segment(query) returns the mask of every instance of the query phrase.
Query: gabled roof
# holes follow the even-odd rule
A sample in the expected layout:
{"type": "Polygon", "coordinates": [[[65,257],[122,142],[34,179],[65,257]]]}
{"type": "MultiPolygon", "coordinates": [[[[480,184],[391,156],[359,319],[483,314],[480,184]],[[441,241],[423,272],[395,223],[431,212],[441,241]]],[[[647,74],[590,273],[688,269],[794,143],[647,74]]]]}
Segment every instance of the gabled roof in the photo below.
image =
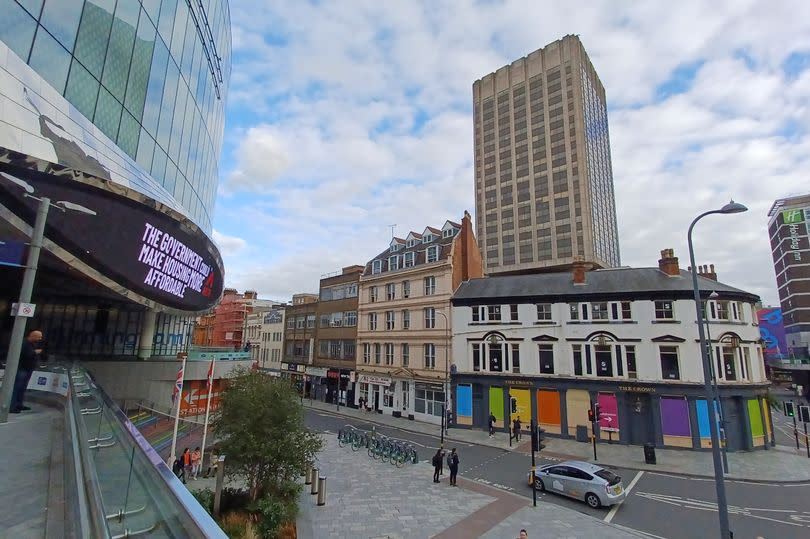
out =
{"type": "Polygon", "coordinates": [[[427,226],[423,232],[423,236],[429,234],[427,233],[432,233],[436,235],[441,235],[442,231],[442,230],[429,226],[427,226]]]}
{"type": "Polygon", "coordinates": [[[394,237],[389,244],[389,246],[392,246],[397,244],[401,245],[405,243],[405,240],[397,237],[394,237]]]}
{"type": "MultiPolygon", "coordinates": [[[[664,299],[689,298],[693,296],[692,275],[683,269],[678,276],[669,276],[657,268],[612,268],[585,272],[585,284],[574,284],[571,272],[544,273],[538,274],[485,277],[464,282],[458,289],[453,298],[453,305],[473,305],[477,303],[491,303],[508,299],[516,301],[579,301],[648,298],[664,299]]],[[[756,295],[725,284],[698,276],[699,289],[705,297],[713,290],[723,298],[754,302],[760,299],[756,295]]]]}
{"type": "Polygon", "coordinates": [[[448,229],[449,228],[461,228],[461,224],[449,220],[447,221],[446,221],[442,228],[443,231],[448,229]]]}
{"type": "MultiPolygon", "coordinates": [[[[428,225],[425,229],[425,234],[432,234],[436,237],[430,243],[426,245],[421,242],[423,235],[412,231],[407,235],[406,240],[402,240],[399,238],[394,238],[387,249],[370,260],[367,264],[363,275],[368,275],[372,274],[373,263],[379,259],[382,273],[388,271],[389,258],[393,256],[403,256],[408,253],[413,253],[414,257],[414,266],[426,263],[426,252],[428,248],[434,246],[438,247],[438,262],[444,261],[449,257],[452,247],[453,242],[458,235],[456,234],[449,237],[443,237],[442,230],[428,225]],[[401,248],[394,252],[390,251],[390,246],[394,244],[394,240],[406,241],[411,239],[418,240],[415,246],[401,248]]],[[[403,263],[402,259],[399,263],[399,269],[403,269],[403,263]]],[[[460,229],[461,225],[457,225],[460,229]]]]}
{"type": "Polygon", "coordinates": [[[417,239],[421,240],[422,236],[422,235],[413,231],[411,231],[406,238],[406,240],[417,239]]]}

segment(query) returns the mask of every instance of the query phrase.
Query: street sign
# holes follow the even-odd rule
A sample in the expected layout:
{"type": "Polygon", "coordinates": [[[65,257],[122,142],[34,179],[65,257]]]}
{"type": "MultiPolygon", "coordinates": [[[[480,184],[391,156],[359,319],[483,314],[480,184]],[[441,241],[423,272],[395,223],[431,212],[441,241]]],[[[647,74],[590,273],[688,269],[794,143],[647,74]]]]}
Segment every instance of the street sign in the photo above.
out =
{"type": "Polygon", "coordinates": [[[804,423],[810,423],[810,406],[803,405],[799,407],[799,420],[804,423]]]}
{"type": "Polygon", "coordinates": [[[11,316],[18,316],[30,318],[34,316],[36,305],[32,303],[12,303],[11,316]]]}

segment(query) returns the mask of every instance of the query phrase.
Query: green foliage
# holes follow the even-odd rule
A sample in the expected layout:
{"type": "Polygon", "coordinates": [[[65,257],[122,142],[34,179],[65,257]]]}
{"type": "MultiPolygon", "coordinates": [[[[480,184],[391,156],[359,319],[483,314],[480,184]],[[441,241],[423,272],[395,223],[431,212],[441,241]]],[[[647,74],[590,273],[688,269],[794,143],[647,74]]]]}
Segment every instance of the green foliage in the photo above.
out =
{"type": "MultiPolygon", "coordinates": [[[[258,507],[261,517],[258,524],[258,531],[260,536],[264,539],[275,539],[285,524],[294,520],[298,511],[297,502],[297,498],[293,497],[284,498],[279,496],[268,496],[259,500],[258,507]]],[[[300,489],[300,485],[296,485],[300,489]]]]}
{"type": "Polygon", "coordinates": [[[214,491],[207,489],[197,490],[191,491],[192,494],[200,504],[209,514],[213,514],[214,496],[214,491]]]}
{"type": "Polygon", "coordinates": [[[220,452],[226,456],[225,469],[229,476],[242,478],[248,486],[251,498],[255,501],[267,494],[278,496],[305,471],[307,462],[312,462],[324,443],[321,437],[305,428],[303,409],[296,391],[289,381],[246,370],[239,370],[231,377],[221,396],[221,406],[211,426],[219,441],[220,452]]]}

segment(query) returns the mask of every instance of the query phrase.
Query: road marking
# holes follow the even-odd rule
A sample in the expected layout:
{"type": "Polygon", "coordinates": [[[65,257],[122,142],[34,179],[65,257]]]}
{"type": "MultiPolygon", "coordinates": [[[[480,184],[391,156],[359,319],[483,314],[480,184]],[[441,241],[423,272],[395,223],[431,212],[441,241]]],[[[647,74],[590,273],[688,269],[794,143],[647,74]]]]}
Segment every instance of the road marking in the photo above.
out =
{"type": "Polygon", "coordinates": [[[701,478],[689,476],[682,476],[657,472],[650,472],[650,475],[679,479],[683,480],[696,481],[701,481],[712,482],[715,480],[708,478],[701,478]]]}
{"type": "MultiPolygon", "coordinates": [[[[633,488],[642,476],[644,473],[644,471],[639,471],[633,479],[625,490],[625,501],[633,488]]],[[[604,518],[604,522],[610,523],[618,511],[620,507],[624,502],[624,499],[620,503],[613,506],[606,517],[604,518]]]]}
{"type": "MultiPolygon", "coordinates": [[[[639,492],[635,495],[651,500],[688,509],[717,512],[718,508],[715,502],[686,498],[678,496],[644,492],[639,492]]],[[[799,522],[792,522],[753,513],[756,511],[760,512],[781,513],[792,520],[799,520],[795,518],[798,512],[794,510],[785,510],[761,508],[751,508],[728,505],[728,513],[731,515],[737,515],[789,525],[800,527],[810,527],[810,524],[806,525],[799,522]]]]}
{"type": "MultiPolygon", "coordinates": [[[[727,482],[731,483],[769,487],[806,487],[810,485],[810,481],[806,481],[798,483],[770,483],[740,479],[727,479],[727,482]]],[[[708,478],[676,475],[659,472],[647,472],[651,475],[689,481],[693,481],[714,482],[714,478],[708,478]]]]}

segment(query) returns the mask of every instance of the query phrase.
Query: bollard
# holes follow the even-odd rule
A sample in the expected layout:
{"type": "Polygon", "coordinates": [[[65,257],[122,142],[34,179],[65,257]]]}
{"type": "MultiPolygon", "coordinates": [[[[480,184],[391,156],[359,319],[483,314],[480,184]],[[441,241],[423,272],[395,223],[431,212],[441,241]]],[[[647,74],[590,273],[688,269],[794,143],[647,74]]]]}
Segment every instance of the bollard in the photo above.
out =
{"type": "Polygon", "coordinates": [[[313,470],[312,466],[308,466],[306,470],[305,477],[305,484],[309,486],[312,482],[312,470],[313,470]]]}
{"type": "Polygon", "coordinates": [[[320,476],[318,481],[318,485],[317,506],[324,506],[326,502],[326,476],[320,476]]]}
{"type": "Polygon", "coordinates": [[[310,494],[314,495],[318,494],[318,484],[319,470],[316,468],[312,469],[311,488],[310,494]]]}
{"type": "Polygon", "coordinates": [[[214,506],[213,508],[214,516],[219,517],[220,515],[221,496],[224,482],[224,469],[225,455],[219,455],[216,471],[216,481],[214,499],[214,506]]]}

